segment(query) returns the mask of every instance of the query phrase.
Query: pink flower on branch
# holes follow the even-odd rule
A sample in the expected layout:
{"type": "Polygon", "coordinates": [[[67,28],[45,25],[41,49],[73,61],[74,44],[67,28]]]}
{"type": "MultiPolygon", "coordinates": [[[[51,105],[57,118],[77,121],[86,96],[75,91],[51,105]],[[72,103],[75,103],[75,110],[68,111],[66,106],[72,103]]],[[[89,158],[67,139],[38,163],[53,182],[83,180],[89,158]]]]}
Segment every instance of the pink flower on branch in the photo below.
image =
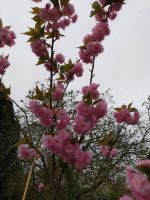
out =
{"type": "Polygon", "coordinates": [[[55,61],[61,64],[65,62],[65,56],[64,58],[63,54],[59,53],[60,54],[56,54],[55,57],[55,61]]]}
{"type": "Polygon", "coordinates": [[[55,89],[52,93],[52,97],[53,101],[58,101],[62,99],[64,92],[64,85],[62,84],[58,84],[55,89]]]}
{"type": "Polygon", "coordinates": [[[31,148],[27,148],[24,144],[20,144],[22,145],[19,145],[18,149],[18,153],[21,158],[26,161],[28,161],[37,156],[37,154],[35,150],[31,148]]]}
{"type": "Polygon", "coordinates": [[[36,56],[40,57],[44,57],[48,55],[47,47],[46,46],[44,40],[37,39],[39,40],[35,40],[31,42],[31,47],[32,51],[36,56]]]}
{"type": "Polygon", "coordinates": [[[88,86],[84,86],[82,89],[82,94],[85,96],[90,95],[91,98],[96,100],[97,99],[99,98],[99,94],[100,95],[98,90],[97,90],[99,86],[98,84],[92,83],[88,86]]]}
{"type": "Polygon", "coordinates": [[[135,109],[132,113],[129,108],[125,107],[121,107],[117,112],[114,112],[114,116],[117,122],[117,123],[121,123],[123,122],[129,125],[134,125],[138,124],[140,116],[139,112],[136,110],[135,109]]]}
{"type": "Polygon", "coordinates": [[[6,70],[9,66],[10,64],[8,60],[8,56],[4,57],[5,56],[0,56],[0,75],[4,75],[6,70]]]}
{"type": "Polygon", "coordinates": [[[116,157],[118,153],[118,150],[115,148],[107,147],[109,146],[100,145],[100,151],[104,158],[107,158],[105,159],[116,157]]]}
{"type": "Polygon", "coordinates": [[[2,28],[4,27],[0,28],[0,48],[5,46],[6,45],[10,47],[12,47],[15,43],[16,36],[14,32],[9,30],[11,28],[7,27],[2,28]]]}
{"type": "Polygon", "coordinates": [[[129,189],[131,190],[132,194],[136,199],[137,200],[149,200],[150,196],[150,182],[149,182],[147,177],[144,175],[135,171],[135,170],[129,167],[127,169],[127,176],[126,176],[129,189]]]}
{"type": "Polygon", "coordinates": [[[29,107],[30,111],[34,114],[35,114],[36,117],[38,117],[41,124],[46,127],[52,127],[52,126],[54,123],[52,118],[53,116],[53,111],[51,109],[44,107],[41,106],[37,101],[33,100],[31,102],[30,100],[29,107]]]}
{"type": "Polygon", "coordinates": [[[90,164],[92,157],[92,156],[91,152],[87,151],[83,151],[78,143],[72,144],[71,141],[72,140],[70,136],[67,131],[63,130],[60,130],[58,134],[58,135],[53,136],[53,137],[48,135],[43,138],[43,144],[46,149],[52,153],[56,154],[57,155],[61,158],[64,160],[62,161],[72,164],[76,169],[81,170],[82,170],[88,167],[90,164]]]}

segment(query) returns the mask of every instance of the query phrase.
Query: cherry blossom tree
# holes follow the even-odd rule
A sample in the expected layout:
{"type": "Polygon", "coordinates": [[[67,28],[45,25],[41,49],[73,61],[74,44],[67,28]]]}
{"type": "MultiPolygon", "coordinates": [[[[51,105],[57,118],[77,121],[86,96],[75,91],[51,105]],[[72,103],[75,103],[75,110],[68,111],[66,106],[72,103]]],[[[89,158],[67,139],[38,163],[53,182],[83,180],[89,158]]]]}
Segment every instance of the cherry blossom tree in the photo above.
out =
{"type": "MultiPolygon", "coordinates": [[[[27,192],[32,174],[35,168],[42,168],[45,177],[43,181],[39,180],[38,188],[39,192],[45,191],[47,199],[53,200],[62,199],[84,199],[84,195],[89,195],[85,198],[94,199],[94,192],[105,183],[111,170],[115,168],[122,157],[117,146],[117,142],[126,126],[138,126],[140,115],[137,109],[133,107],[131,103],[116,108],[113,114],[116,124],[116,134],[107,134],[103,136],[104,141],[97,141],[97,138],[93,137],[95,127],[101,122],[105,123],[104,118],[108,112],[108,104],[99,91],[99,83],[93,83],[94,76],[95,60],[104,50],[102,43],[106,36],[110,35],[109,21],[114,20],[124,4],[125,0],[99,0],[92,3],[92,10],[89,16],[95,18],[95,24],[90,33],[83,38],[83,42],[79,47],[79,57],[75,62],[71,59],[67,60],[63,54],[55,51],[55,45],[64,35],[67,27],[77,22],[78,16],[73,5],[70,0],[51,0],[43,7],[36,7],[32,8],[34,27],[29,27],[28,31],[23,34],[29,36],[29,41],[32,51],[36,56],[38,60],[36,65],[43,65],[49,74],[49,81],[44,91],[37,85],[33,94],[30,98],[28,105],[28,109],[36,118],[36,124],[40,124],[43,128],[40,135],[34,140],[31,127],[33,123],[21,106],[17,105],[24,113],[26,125],[26,129],[20,127],[20,131],[23,136],[22,140],[18,144],[18,154],[21,159],[26,162],[31,163],[31,165],[22,200],[26,199],[27,192]],[[82,87],[81,96],[79,101],[74,109],[74,116],[62,104],[68,86],[76,79],[83,76],[84,68],[88,63],[91,67],[89,84],[82,87]],[[96,167],[96,172],[94,173],[94,161],[96,153],[99,153],[101,160],[101,165],[96,167]],[[85,174],[88,174],[89,179],[85,185],[81,187],[85,174]],[[93,182],[89,183],[92,176],[93,182]],[[72,176],[75,171],[76,177],[72,176]],[[92,139],[96,139],[96,143],[92,139]]],[[[133,169],[127,168],[127,175],[128,184],[134,198],[138,200],[148,200],[150,188],[150,184],[147,177],[133,169]],[[137,179],[138,185],[134,184],[137,179]],[[144,188],[140,190],[142,184],[144,188]]],[[[14,32],[10,31],[10,27],[3,27],[1,22],[0,37],[0,47],[15,45],[15,36],[14,32]]],[[[0,60],[1,85],[3,76],[9,65],[8,56],[1,55],[0,60]]],[[[149,166],[148,161],[144,161],[144,168],[149,166]]],[[[124,199],[132,199],[132,197],[124,196],[124,199]]],[[[134,145],[133,141],[128,148],[128,152],[130,147],[134,145]]],[[[42,1],[34,0],[35,4],[42,1]]],[[[3,84],[3,90],[7,90],[3,84]]],[[[40,171],[36,170],[37,174],[40,171]]]]}

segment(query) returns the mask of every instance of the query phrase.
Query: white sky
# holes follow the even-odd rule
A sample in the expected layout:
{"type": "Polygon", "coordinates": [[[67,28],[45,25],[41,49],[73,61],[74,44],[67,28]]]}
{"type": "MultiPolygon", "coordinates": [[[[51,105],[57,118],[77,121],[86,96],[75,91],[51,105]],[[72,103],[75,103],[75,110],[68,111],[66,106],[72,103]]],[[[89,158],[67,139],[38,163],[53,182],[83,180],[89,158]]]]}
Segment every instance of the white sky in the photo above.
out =
{"type": "MultiPolygon", "coordinates": [[[[111,35],[107,37],[103,44],[105,49],[103,54],[100,55],[96,60],[95,75],[94,82],[101,84],[99,90],[103,92],[109,88],[111,89],[111,93],[118,105],[125,103],[129,103],[133,101],[135,105],[140,108],[142,103],[150,93],[150,21],[149,23],[150,15],[150,0],[126,0],[126,4],[120,12],[116,20],[111,23],[111,35]]],[[[31,52],[30,45],[26,43],[27,37],[21,34],[27,30],[27,26],[32,26],[30,7],[37,6],[36,3],[32,2],[29,0],[0,0],[0,15],[5,25],[12,25],[12,29],[17,33],[17,39],[15,47],[10,49],[6,48],[0,51],[6,54],[9,52],[11,65],[4,77],[4,82],[7,86],[11,86],[12,94],[12,98],[17,101],[24,98],[28,91],[33,87],[35,82],[39,80],[41,81],[48,77],[48,74],[44,67],[40,66],[35,67],[35,63],[37,62],[37,58],[31,52]]],[[[78,51],[77,47],[81,45],[83,36],[89,33],[94,24],[92,19],[88,18],[91,8],[90,4],[94,1],[80,0],[81,1],[71,0],[74,4],[79,17],[78,23],[70,26],[65,33],[66,37],[62,41],[57,44],[57,52],[62,52],[67,58],[78,59],[78,51]]],[[[71,86],[75,89],[80,89],[83,84],[88,84],[89,80],[89,73],[88,71],[89,67],[85,65],[85,72],[83,77],[73,82],[71,86]]]]}

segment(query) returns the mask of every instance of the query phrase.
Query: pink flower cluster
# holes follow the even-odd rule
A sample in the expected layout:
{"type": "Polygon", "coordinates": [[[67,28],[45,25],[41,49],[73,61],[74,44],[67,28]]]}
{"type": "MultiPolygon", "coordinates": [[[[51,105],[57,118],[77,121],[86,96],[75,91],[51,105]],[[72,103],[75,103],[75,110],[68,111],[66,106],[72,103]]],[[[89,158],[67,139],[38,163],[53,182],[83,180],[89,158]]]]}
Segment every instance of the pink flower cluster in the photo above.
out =
{"type": "Polygon", "coordinates": [[[74,76],[79,77],[81,77],[83,74],[84,68],[83,70],[82,63],[78,62],[74,63],[76,64],[73,64],[72,68],[68,71],[67,71],[65,75],[68,80],[73,80],[74,78],[74,76]]]}
{"type": "Polygon", "coordinates": [[[93,62],[95,57],[96,57],[103,52],[103,47],[101,44],[101,43],[104,39],[104,38],[110,34],[110,30],[107,22],[108,20],[108,18],[112,20],[117,16],[117,13],[121,8],[124,2],[124,0],[118,0],[114,2],[111,2],[110,0],[110,4],[108,7],[108,3],[107,1],[107,6],[108,10],[106,11],[104,7],[105,7],[106,0],[99,0],[99,3],[102,5],[99,5],[101,9],[99,9],[99,12],[95,14],[95,18],[97,22],[95,26],[92,30],[92,33],[85,36],[83,40],[84,44],[80,49],[79,54],[80,58],[83,62],[88,64],[93,62]]]}
{"type": "Polygon", "coordinates": [[[92,63],[94,59],[92,58],[99,56],[97,55],[103,52],[103,47],[100,43],[96,42],[92,42],[94,41],[91,42],[86,44],[86,48],[84,49],[81,48],[79,54],[81,60],[85,63],[92,63]]]}
{"type": "MultiPolygon", "coordinates": [[[[118,0],[110,2],[109,7],[107,3],[107,12],[105,9],[101,9],[100,12],[95,15],[96,20],[99,21],[103,21],[105,19],[106,15],[107,15],[110,20],[114,20],[116,18],[117,14],[117,12],[122,8],[122,4],[123,5],[125,0],[118,0]]],[[[106,3],[106,0],[98,0],[102,6],[103,7],[105,7],[106,3]]]]}
{"type": "Polygon", "coordinates": [[[61,129],[65,129],[69,123],[70,121],[70,117],[66,111],[62,109],[59,110],[54,113],[53,112],[51,109],[44,107],[41,106],[37,101],[33,100],[31,102],[30,100],[29,107],[30,111],[37,117],[39,118],[40,122],[43,126],[51,128],[49,127],[51,127],[55,124],[54,119],[55,117],[56,121],[56,125],[59,130],[61,129]]]}
{"type": "Polygon", "coordinates": [[[38,155],[34,149],[32,148],[27,148],[24,144],[20,144],[22,145],[19,145],[18,149],[18,153],[22,160],[23,158],[24,161],[28,161],[34,158],[35,157],[39,156],[38,155]]]}
{"type": "Polygon", "coordinates": [[[55,55],[55,61],[61,64],[65,62],[65,56],[64,58],[63,54],[59,53],[55,55]]]}
{"type": "Polygon", "coordinates": [[[98,84],[92,83],[88,86],[84,86],[82,89],[82,93],[84,97],[85,96],[90,95],[91,98],[95,100],[97,100],[99,98],[99,94],[100,95],[98,90],[97,90],[99,86],[98,84]]]}
{"type": "Polygon", "coordinates": [[[74,65],[72,69],[72,74],[78,76],[76,77],[81,77],[83,74],[83,70],[84,72],[82,65],[82,63],[78,62],[75,64],[74,65]]]}
{"type": "Polygon", "coordinates": [[[60,110],[56,113],[57,121],[57,125],[58,129],[65,129],[69,123],[70,121],[70,117],[65,110],[62,109],[60,110]]]}
{"type": "Polygon", "coordinates": [[[37,39],[39,40],[35,40],[31,42],[31,47],[32,51],[36,56],[40,57],[44,57],[48,55],[47,46],[46,48],[45,41],[43,40],[37,39]]]}
{"type": "Polygon", "coordinates": [[[37,101],[33,100],[31,102],[30,100],[29,107],[30,111],[37,117],[39,118],[40,122],[43,126],[51,128],[54,123],[53,122],[53,111],[51,109],[44,107],[41,106],[37,101]]]}
{"type": "Polygon", "coordinates": [[[75,23],[77,20],[77,14],[75,14],[75,10],[73,5],[70,3],[64,5],[61,9],[52,5],[49,3],[47,4],[46,4],[44,8],[41,8],[40,13],[40,17],[44,22],[48,22],[48,24],[46,26],[46,30],[49,31],[51,29],[55,31],[60,29],[64,29],[72,23],[75,23]]]}
{"type": "Polygon", "coordinates": [[[131,111],[127,108],[121,108],[119,111],[114,113],[114,117],[116,118],[117,123],[121,123],[123,122],[129,125],[134,125],[138,124],[140,116],[139,112],[137,111],[136,111],[132,113],[129,112],[131,111]]]}
{"type": "Polygon", "coordinates": [[[133,197],[137,198],[135,199],[138,200],[149,200],[150,198],[150,183],[148,179],[145,175],[135,171],[135,170],[129,167],[127,169],[127,180],[128,186],[132,193],[133,197]]]}
{"type": "Polygon", "coordinates": [[[104,22],[100,23],[100,22],[95,25],[96,26],[92,29],[92,33],[85,36],[83,40],[84,44],[84,48],[81,48],[79,54],[81,60],[85,63],[91,63],[93,62],[93,58],[96,57],[103,52],[103,47],[100,42],[103,40],[104,40],[105,36],[109,35],[110,34],[110,30],[107,22],[104,22]]]}
{"type": "Polygon", "coordinates": [[[103,157],[107,159],[108,158],[112,158],[117,156],[118,152],[119,151],[115,148],[113,148],[106,146],[100,145],[100,151],[103,156],[103,157]]]}
{"type": "Polygon", "coordinates": [[[99,120],[101,118],[105,116],[107,112],[107,102],[106,104],[105,100],[100,100],[95,106],[91,106],[86,103],[83,101],[82,101],[77,104],[76,111],[77,109],[77,114],[74,120],[74,131],[78,133],[79,134],[88,134],[90,130],[91,130],[95,127],[99,120]]]}
{"type": "Polygon", "coordinates": [[[76,143],[77,144],[72,144],[71,141],[72,140],[70,135],[69,135],[67,131],[63,130],[60,130],[58,134],[52,137],[53,136],[48,135],[43,138],[43,144],[46,149],[52,153],[53,153],[59,156],[65,162],[72,164],[76,169],[81,170],[87,168],[91,162],[92,156],[91,152],[87,151],[83,151],[80,147],[80,145],[76,143]]]}
{"type": "Polygon", "coordinates": [[[52,98],[54,101],[58,101],[62,99],[64,92],[64,85],[60,83],[56,86],[55,91],[52,92],[52,98]]]}
{"type": "Polygon", "coordinates": [[[9,30],[11,28],[7,27],[3,27],[1,28],[0,29],[0,48],[4,47],[6,45],[10,47],[12,47],[15,43],[16,36],[14,32],[9,30]]]}
{"type": "Polygon", "coordinates": [[[0,75],[4,75],[5,73],[6,68],[8,68],[10,64],[8,60],[8,57],[6,57],[0,56],[0,75]]]}

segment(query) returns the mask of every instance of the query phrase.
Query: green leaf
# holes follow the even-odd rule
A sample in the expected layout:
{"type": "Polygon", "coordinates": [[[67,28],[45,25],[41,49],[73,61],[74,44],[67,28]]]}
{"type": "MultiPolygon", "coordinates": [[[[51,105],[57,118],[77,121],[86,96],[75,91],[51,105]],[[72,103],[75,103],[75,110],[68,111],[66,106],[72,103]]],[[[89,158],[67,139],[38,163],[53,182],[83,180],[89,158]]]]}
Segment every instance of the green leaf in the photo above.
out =
{"type": "Polygon", "coordinates": [[[86,50],[86,46],[85,45],[83,45],[77,48],[81,49],[86,50]]]}
{"type": "Polygon", "coordinates": [[[6,88],[4,84],[2,82],[0,85],[0,91],[1,91],[3,96],[9,96],[11,93],[11,88],[9,87],[10,88],[6,88]]]}
{"type": "Polygon", "coordinates": [[[131,108],[132,104],[131,102],[128,106],[128,108],[131,108]]]}
{"type": "Polygon", "coordinates": [[[27,140],[28,139],[30,141],[31,141],[31,137],[29,136],[28,135],[26,140],[26,138],[25,137],[21,139],[16,143],[12,146],[10,147],[14,148],[17,147],[22,144],[27,144],[28,143],[27,140]]]}
{"type": "Polygon", "coordinates": [[[121,110],[122,109],[118,107],[113,109],[116,110],[114,111],[120,112],[121,110]]]}
{"type": "Polygon", "coordinates": [[[37,63],[36,65],[40,65],[45,63],[45,60],[44,60],[40,58],[37,63]]]}
{"type": "Polygon", "coordinates": [[[132,112],[136,112],[138,110],[135,108],[130,108],[129,111],[132,112]]]}
{"type": "Polygon", "coordinates": [[[0,19],[0,28],[4,27],[3,26],[3,23],[1,17],[0,19]]]}
{"type": "Polygon", "coordinates": [[[30,13],[35,14],[39,14],[40,12],[40,8],[38,7],[33,7],[32,10],[32,12],[30,13]]]}
{"type": "Polygon", "coordinates": [[[69,3],[70,0],[60,0],[61,7],[62,6],[63,6],[69,3]]]}
{"type": "Polygon", "coordinates": [[[100,5],[96,0],[92,5],[93,10],[91,12],[90,17],[94,16],[95,15],[101,11],[102,9],[100,5]]]}
{"type": "Polygon", "coordinates": [[[54,6],[59,7],[59,0],[50,0],[53,4],[54,6]]]}

